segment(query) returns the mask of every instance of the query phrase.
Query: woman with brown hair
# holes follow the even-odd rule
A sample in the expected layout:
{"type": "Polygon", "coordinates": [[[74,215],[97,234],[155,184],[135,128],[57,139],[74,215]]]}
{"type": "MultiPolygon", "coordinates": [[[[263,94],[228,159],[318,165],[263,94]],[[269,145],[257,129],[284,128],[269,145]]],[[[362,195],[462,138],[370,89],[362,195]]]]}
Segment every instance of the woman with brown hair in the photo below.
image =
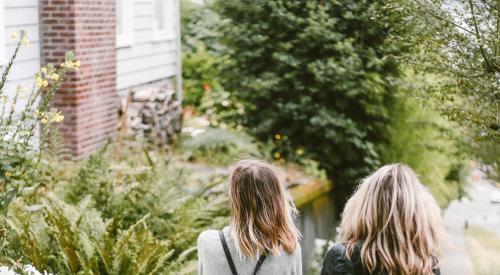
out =
{"type": "Polygon", "coordinates": [[[230,224],[221,231],[209,230],[202,232],[198,239],[198,259],[199,265],[198,274],[218,275],[227,274],[302,274],[301,255],[300,246],[298,242],[299,233],[293,222],[293,216],[296,211],[293,204],[287,195],[285,188],[273,168],[261,162],[252,160],[245,160],[237,163],[229,183],[229,194],[230,224]]]}
{"type": "Polygon", "coordinates": [[[353,195],[348,201],[343,212],[337,243],[333,248],[328,251],[323,264],[322,275],[344,274],[358,275],[373,274],[396,275],[425,275],[440,274],[438,266],[438,257],[440,253],[440,244],[443,240],[444,232],[441,220],[440,210],[431,194],[419,181],[416,175],[409,167],[399,164],[392,164],[384,166],[363,180],[353,195]]]}

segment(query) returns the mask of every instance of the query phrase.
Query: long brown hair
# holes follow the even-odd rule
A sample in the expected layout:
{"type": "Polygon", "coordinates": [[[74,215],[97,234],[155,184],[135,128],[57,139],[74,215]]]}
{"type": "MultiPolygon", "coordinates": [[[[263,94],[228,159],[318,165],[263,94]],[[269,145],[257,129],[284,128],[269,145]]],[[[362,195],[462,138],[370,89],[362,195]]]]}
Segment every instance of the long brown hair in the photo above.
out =
{"type": "Polygon", "coordinates": [[[431,194],[419,181],[416,175],[409,167],[399,164],[385,165],[363,180],[352,197],[348,201],[343,212],[338,241],[346,244],[348,256],[352,255],[355,246],[358,241],[362,241],[360,254],[363,265],[371,272],[378,271],[384,271],[391,275],[397,274],[408,275],[430,275],[437,266],[438,262],[436,257],[440,255],[440,244],[445,236],[441,219],[440,210],[431,194]]]}
{"type": "Polygon", "coordinates": [[[283,251],[291,254],[295,251],[298,243],[299,233],[293,222],[293,216],[296,210],[277,174],[270,166],[259,161],[251,160],[244,160],[237,163],[231,176],[229,189],[230,207],[230,232],[242,257],[255,259],[259,253],[267,253],[278,255],[283,251]]]}

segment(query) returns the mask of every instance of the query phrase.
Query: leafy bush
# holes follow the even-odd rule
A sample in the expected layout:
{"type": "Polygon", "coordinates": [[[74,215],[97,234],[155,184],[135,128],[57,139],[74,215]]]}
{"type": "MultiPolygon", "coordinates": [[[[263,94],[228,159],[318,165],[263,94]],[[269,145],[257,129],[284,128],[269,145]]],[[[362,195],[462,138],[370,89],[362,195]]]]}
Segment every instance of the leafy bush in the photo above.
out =
{"type": "Polygon", "coordinates": [[[210,9],[208,5],[195,3],[189,0],[183,0],[181,3],[181,38],[183,55],[182,59],[183,73],[183,86],[184,96],[183,105],[188,106],[199,107],[205,94],[224,92],[219,82],[219,64],[225,61],[222,55],[223,51],[223,46],[217,41],[220,35],[219,28],[223,21],[215,12],[210,9]]]}
{"type": "Polygon", "coordinates": [[[182,59],[183,73],[183,88],[184,94],[183,105],[188,106],[199,107],[205,94],[207,93],[216,92],[222,89],[217,80],[218,74],[216,59],[208,53],[206,49],[202,46],[199,46],[195,52],[184,54],[182,59]]]}
{"type": "Polygon", "coordinates": [[[229,61],[224,72],[224,88],[232,93],[244,104],[245,114],[240,118],[248,130],[260,140],[267,141],[273,140],[276,135],[287,137],[288,149],[277,148],[273,155],[286,159],[292,152],[303,151],[313,159],[318,160],[338,186],[350,186],[380,163],[379,145],[386,143],[389,139],[384,130],[389,122],[391,106],[394,102],[395,88],[392,81],[400,74],[398,57],[405,53],[406,45],[400,41],[396,43],[393,37],[398,30],[396,26],[403,20],[392,1],[365,2],[361,1],[294,1],[286,0],[226,1],[216,1],[215,7],[222,17],[230,21],[225,25],[223,41],[228,48],[229,61]]]}
{"type": "Polygon", "coordinates": [[[262,153],[251,137],[240,132],[236,132],[228,130],[212,128],[208,128],[205,132],[190,138],[183,140],[180,148],[185,155],[191,159],[205,161],[214,164],[219,164],[226,165],[234,162],[239,159],[251,157],[258,158],[262,158],[262,153]]]}
{"type": "Polygon", "coordinates": [[[39,180],[58,178],[57,184],[38,189],[17,199],[10,209],[3,242],[4,252],[0,259],[0,263],[19,259],[58,274],[74,274],[78,272],[100,274],[166,274],[192,272],[195,267],[196,236],[207,227],[220,228],[227,222],[227,198],[221,184],[224,179],[216,175],[203,181],[193,181],[188,172],[168,162],[168,157],[157,151],[152,151],[132,141],[123,144],[110,146],[93,155],[84,162],[48,160],[45,164],[54,168],[40,170],[39,180]],[[121,151],[111,150],[119,147],[121,151]]]}
{"type": "Polygon", "coordinates": [[[16,232],[17,244],[22,251],[22,255],[37,266],[43,267],[58,273],[75,274],[81,272],[88,274],[147,274],[156,273],[168,268],[167,260],[172,257],[173,251],[168,242],[159,240],[149,231],[145,221],[147,216],[137,222],[125,230],[120,230],[117,234],[113,233],[115,225],[111,220],[105,221],[100,217],[99,212],[89,206],[91,200],[87,199],[75,206],[62,202],[52,194],[47,194],[39,205],[28,206],[19,201],[12,209],[10,227],[16,232]],[[25,211],[30,208],[35,210],[25,211]]]}

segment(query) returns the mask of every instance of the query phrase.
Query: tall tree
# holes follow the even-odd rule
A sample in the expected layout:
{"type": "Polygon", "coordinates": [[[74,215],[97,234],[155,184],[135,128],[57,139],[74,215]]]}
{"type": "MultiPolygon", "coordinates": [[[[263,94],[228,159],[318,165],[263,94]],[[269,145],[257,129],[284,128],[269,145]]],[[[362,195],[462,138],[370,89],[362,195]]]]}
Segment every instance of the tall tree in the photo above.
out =
{"type": "Polygon", "coordinates": [[[441,81],[427,87],[427,94],[444,115],[460,124],[464,129],[464,147],[471,153],[492,167],[496,176],[500,177],[500,28],[500,0],[456,0],[452,1],[436,0],[415,0],[417,29],[415,40],[420,46],[422,53],[417,55],[418,59],[414,64],[430,73],[440,76],[441,81]]]}
{"type": "Polygon", "coordinates": [[[403,41],[394,39],[402,29],[395,27],[402,23],[403,18],[392,1],[362,1],[356,0],[336,1],[266,0],[221,0],[215,2],[215,8],[228,22],[224,28],[224,42],[228,48],[231,62],[226,69],[224,87],[245,104],[245,115],[242,119],[244,125],[258,138],[265,141],[273,140],[276,145],[275,158],[290,157],[305,152],[321,163],[335,182],[336,187],[352,187],[358,179],[380,164],[380,151],[388,141],[386,130],[390,115],[390,107],[394,102],[394,92],[396,88],[392,81],[400,75],[398,58],[408,49],[403,41]],[[287,147],[279,147],[284,141],[287,147]]]}

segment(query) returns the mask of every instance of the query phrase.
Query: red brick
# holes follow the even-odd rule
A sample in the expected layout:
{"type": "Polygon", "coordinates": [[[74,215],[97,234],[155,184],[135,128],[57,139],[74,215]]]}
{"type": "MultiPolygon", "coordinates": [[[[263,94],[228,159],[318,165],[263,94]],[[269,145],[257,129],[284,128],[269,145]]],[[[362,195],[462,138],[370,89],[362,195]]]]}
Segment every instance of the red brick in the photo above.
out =
{"type": "Polygon", "coordinates": [[[60,91],[56,95],[53,103],[65,116],[65,120],[60,126],[60,130],[67,146],[75,156],[85,156],[106,142],[106,140],[114,135],[118,124],[117,109],[119,103],[116,88],[115,11],[115,0],[43,0],[41,8],[42,57],[45,64],[51,62],[57,64],[62,63],[66,51],[72,50],[81,62],[81,67],[78,71],[70,73],[66,76],[60,91]]]}

